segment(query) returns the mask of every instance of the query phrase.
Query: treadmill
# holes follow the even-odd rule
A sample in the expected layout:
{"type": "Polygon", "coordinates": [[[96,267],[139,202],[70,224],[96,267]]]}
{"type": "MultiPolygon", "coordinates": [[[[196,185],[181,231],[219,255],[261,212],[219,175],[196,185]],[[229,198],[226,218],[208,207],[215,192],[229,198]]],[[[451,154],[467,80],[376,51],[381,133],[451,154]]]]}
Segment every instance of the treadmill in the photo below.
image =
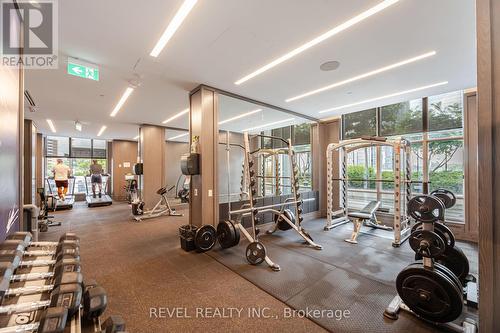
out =
{"type": "Polygon", "coordinates": [[[96,191],[96,198],[93,197],[91,179],[90,175],[85,176],[86,194],[86,199],[88,207],[94,207],[107,206],[112,204],[112,199],[107,193],[107,189],[109,181],[110,175],[108,174],[102,174],[102,190],[100,198],[98,193],[96,191]]]}
{"type": "Polygon", "coordinates": [[[59,199],[55,182],[54,177],[47,177],[46,180],[48,186],[48,190],[49,194],[55,198],[55,203],[54,210],[61,210],[72,209],[75,201],[75,197],[74,192],[76,182],[74,176],[70,176],[68,179],[68,192],[65,197],[65,200],[63,201],[59,199]]]}

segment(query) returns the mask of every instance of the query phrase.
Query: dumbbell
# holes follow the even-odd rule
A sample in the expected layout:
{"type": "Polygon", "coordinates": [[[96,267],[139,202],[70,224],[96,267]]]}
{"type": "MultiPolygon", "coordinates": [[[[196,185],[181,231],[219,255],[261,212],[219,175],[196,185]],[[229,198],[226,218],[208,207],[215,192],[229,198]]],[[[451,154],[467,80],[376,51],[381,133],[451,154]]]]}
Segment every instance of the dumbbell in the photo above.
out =
{"type": "Polygon", "coordinates": [[[79,265],[80,261],[80,257],[69,254],[64,254],[59,256],[55,259],[23,260],[23,253],[20,251],[12,251],[9,253],[3,253],[0,257],[0,262],[8,262],[12,264],[14,270],[20,267],[35,267],[52,266],[53,270],[62,269],[68,265],[79,265]]]}
{"type": "Polygon", "coordinates": [[[83,284],[83,275],[79,272],[63,272],[52,279],[49,284],[38,286],[29,286],[17,288],[8,288],[11,281],[14,270],[11,263],[9,268],[7,265],[3,270],[2,280],[0,284],[0,300],[6,297],[42,293],[52,290],[63,284],[83,284]]]}
{"type": "Polygon", "coordinates": [[[85,282],[84,294],[83,295],[83,300],[84,318],[91,320],[95,319],[99,317],[103,314],[106,309],[107,305],[107,294],[104,288],[97,284],[96,280],[92,280],[85,282]]]}
{"type": "Polygon", "coordinates": [[[119,316],[115,315],[111,315],[113,316],[108,317],[105,321],[101,326],[102,333],[112,333],[125,332],[125,324],[124,319],[119,316]]]}
{"type": "Polygon", "coordinates": [[[32,323],[23,325],[12,326],[0,328],[0,333],[12,333],[27,332],[48,333],[63,333],[65,329],[68,317],[68,310],[63,307],[50,307],[40,313],[39,322],[32,323]]]}
{"type": "Polygon", "coordinates": [[[22,251],[18,249],[14,250],[0,250],[0,262],[11,262],[15,267],[15,269],[20,266],[26,267],[27,266],[34,267],[47,266],[51,266],[65,259],[73,259],[79,262],[80,258],[78,249],[71,247],[68,248],[64,247],[60,251],[53,254],[51,259],[24,260],[25,254],[30,255],[29,253],[22,251]]]}
{"type": "Polygon", "coordinates": [[[64,241],[72,241],[78,244],[80,240],[75,233],[71,233],[69,232],[64,234],[60,237],[59,242],[32,242],[32,234],[29,232],[14,232],[6,237],[6,241],[7,240],[21,241],[26,244],[26,247],[30,246],[37,247],[49,247],[56,246],[64,241]]]}
{"type": "Polygon", "coordinates": [[[59,243],[55,243],[55,247],[51,249],[35,250],[31,250],[28,243],[21,240],[8,240],[0,244],[0,255],[5,251],[22,251],[25,256],[56,256],[63,252],[68,254],[71,253],[75,253],[79,254],[79,245],[77,242],[70,240],[65,240],[59,243]]]}
{"type": "Polygon", "coordinates": [[[50,299],[41,301],[28,302],[24,303],[0,306],[0,315],[10,315],[16,313],[30,312],[45,309],[51,307],[64,307],[68,312],[68,317],[73,317],[80,307],[83,293],[81,284],[62,284],[52,290],[50,294],[50,299]]]}

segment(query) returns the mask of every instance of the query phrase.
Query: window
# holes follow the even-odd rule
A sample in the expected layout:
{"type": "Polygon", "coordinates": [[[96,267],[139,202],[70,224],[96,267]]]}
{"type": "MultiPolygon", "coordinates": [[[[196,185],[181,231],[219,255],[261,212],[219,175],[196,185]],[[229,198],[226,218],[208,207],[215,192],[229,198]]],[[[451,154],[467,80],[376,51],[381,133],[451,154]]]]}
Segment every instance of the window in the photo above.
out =
{"type": "Polygon", "coordinates": [[[377,196],[376,183],[373,181],[360,181],[365,180],[376,179],[376,160],[377,160],[375,147],[369,147],[356,150],[348,154],[347,171],[348,178],[350,179],[348,183],[348,197],[349,207],[353,207],[356,209],[361,209],[370,201],[377,200],[377,196]]]}
{"type": "Polygon", "coordinates": [[[54,137],[49,136],[46,140],[46,158],[45,164],[46,176],[52,177],[51,169],[57,164],[58,157],[63,157],[64,163],[70,167],[75,183],[74,191],[76,194],[81,193],[86,193],[86,180],[85,176],[89,174],[90,165],[93,158],[98,162],[106,173],[107,167],[107,144],[105,140],[95,140],[78,138],[54,137]]]}
{"type": "Polygon", "coordinates": [[[295,146],[310,144],[311,139],[310,136],[311,125],[307,123],[306,123],[299,125],[295,125],[293,126],[292,139],[292,144],[295,146]]]}
{"type": "Polygon", "coordinates": [[[422,132],[423,127],[422,114],[422,99],[398,103],[381,107],[380,110],[380,136],[388,136],[405,134],[422,132]]]}
{"type": "Polygon", "coordinates": [[[90,158],[92,154],[91,147],[92,143],[91,139],[90,139],[71,138],[71,157],[77,157],[90,158]]]}
{"type": "Polygon", "coordinates": [[[308,191],[312,191],[312,157],[310,147],[310,145],[304,145],[300,146],[296,146],[294,147],[296,162],[298,170],[298,178],[299,192],[308,191]]]}
{"type": "Polygon", "coordinates": [[[463,118],[463,95],[461,91],[460,91],[434,96],[428,98],[429,120],[429,131],[463,128],[462,120],[463,118]]]}
{"type": "MultiPolygon", "coordinates": [[[[343,139],[359,138],[364,135],[375,135],[387,137],[403,137],[411,142],[412,191],[414,194],[429,193],[435,189],[442,188],[452,191],[457,196],[457,203],[452,209],[448,209],[446,213],[446,220],[464,223],[464,175],[463,110],[463,91],[458,91],[425,98],[393,104],[374,109],[343,115],[342,119],[343,131],[342,135],[343,139]],[[422,123],[427,117],[427,124],[422,123]]],[[[378,183],[367,181],[363,182],[349,181],[349,202],[356,208],[361,208],[366,201],[378,199],[382,201],[382,206],[391,209],[393,200],[393,192],[394,184],[390,182],[394,179],[392,160],[393,156],[392,148],[386,147],[379,147],[373,152],[360,150],[352,153],[348,156],[349,160],[348,174],[351,179],[361,178],[366,179],[374,179],[376,175],[387,182],[378,183]],[[379,154],[380,165],[376,165],[372,160],[375,155],[379,154]]],[[[403,164],[400,170],[404,170],[403,164]]]]}
{"type": "Polygon", "coordinates": [[[107,156],[107,144],[105,140],[93,140],[93,147],[92,156],[94,159],[98,158],[106,158],[107,156]]]}
{"type": "Polygon", "coordinates": [[[46,156],[57,157],[68,157],[70,152],[69,149],[69,138],[65,137],[46,136],[46,156]]]}
{"type": "Polygon", "coordinates": [[[359,138],[363,136],[374,136],[377,134],[376,121],[376,108],[368,110],[346,114],[342,116],[342,125],[343,131],[342,135],[343,139],[348,139],[359,138]]]}

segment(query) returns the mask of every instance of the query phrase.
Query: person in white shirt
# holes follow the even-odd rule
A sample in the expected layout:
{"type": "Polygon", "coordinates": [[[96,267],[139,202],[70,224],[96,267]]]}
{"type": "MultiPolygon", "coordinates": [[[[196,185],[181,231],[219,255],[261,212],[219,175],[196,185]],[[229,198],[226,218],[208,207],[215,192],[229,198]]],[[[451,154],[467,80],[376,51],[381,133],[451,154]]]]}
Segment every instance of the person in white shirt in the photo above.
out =
{"type": "Polygon", "coordinates": [[[64,164],[62,159],[58,159],[57,164],[52,170],[58,193],[59,199],[64,201],[68,190],[68,179],[71,173],[70,168],[64,164]]]}

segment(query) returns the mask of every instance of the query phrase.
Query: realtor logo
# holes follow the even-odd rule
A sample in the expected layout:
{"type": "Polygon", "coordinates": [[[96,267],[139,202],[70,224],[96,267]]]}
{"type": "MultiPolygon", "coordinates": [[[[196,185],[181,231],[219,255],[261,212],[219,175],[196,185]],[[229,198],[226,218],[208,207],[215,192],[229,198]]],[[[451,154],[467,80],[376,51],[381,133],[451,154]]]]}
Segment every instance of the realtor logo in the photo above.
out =
{"type": "Polygon", "coordinates": [[[13,67],[17,67],[22,65],[27,69],[32,68],[53,69],[57,68],[58,37],[57,34],[58,27],[57,22],[57,2],[52,0],[40,0],[36,1],[20,0],[15,1],[11,0],[1,0],[1,19],[2,17],[1,32],[2,39],[1,46],[1,57],[2,65],[13,67]]]}

